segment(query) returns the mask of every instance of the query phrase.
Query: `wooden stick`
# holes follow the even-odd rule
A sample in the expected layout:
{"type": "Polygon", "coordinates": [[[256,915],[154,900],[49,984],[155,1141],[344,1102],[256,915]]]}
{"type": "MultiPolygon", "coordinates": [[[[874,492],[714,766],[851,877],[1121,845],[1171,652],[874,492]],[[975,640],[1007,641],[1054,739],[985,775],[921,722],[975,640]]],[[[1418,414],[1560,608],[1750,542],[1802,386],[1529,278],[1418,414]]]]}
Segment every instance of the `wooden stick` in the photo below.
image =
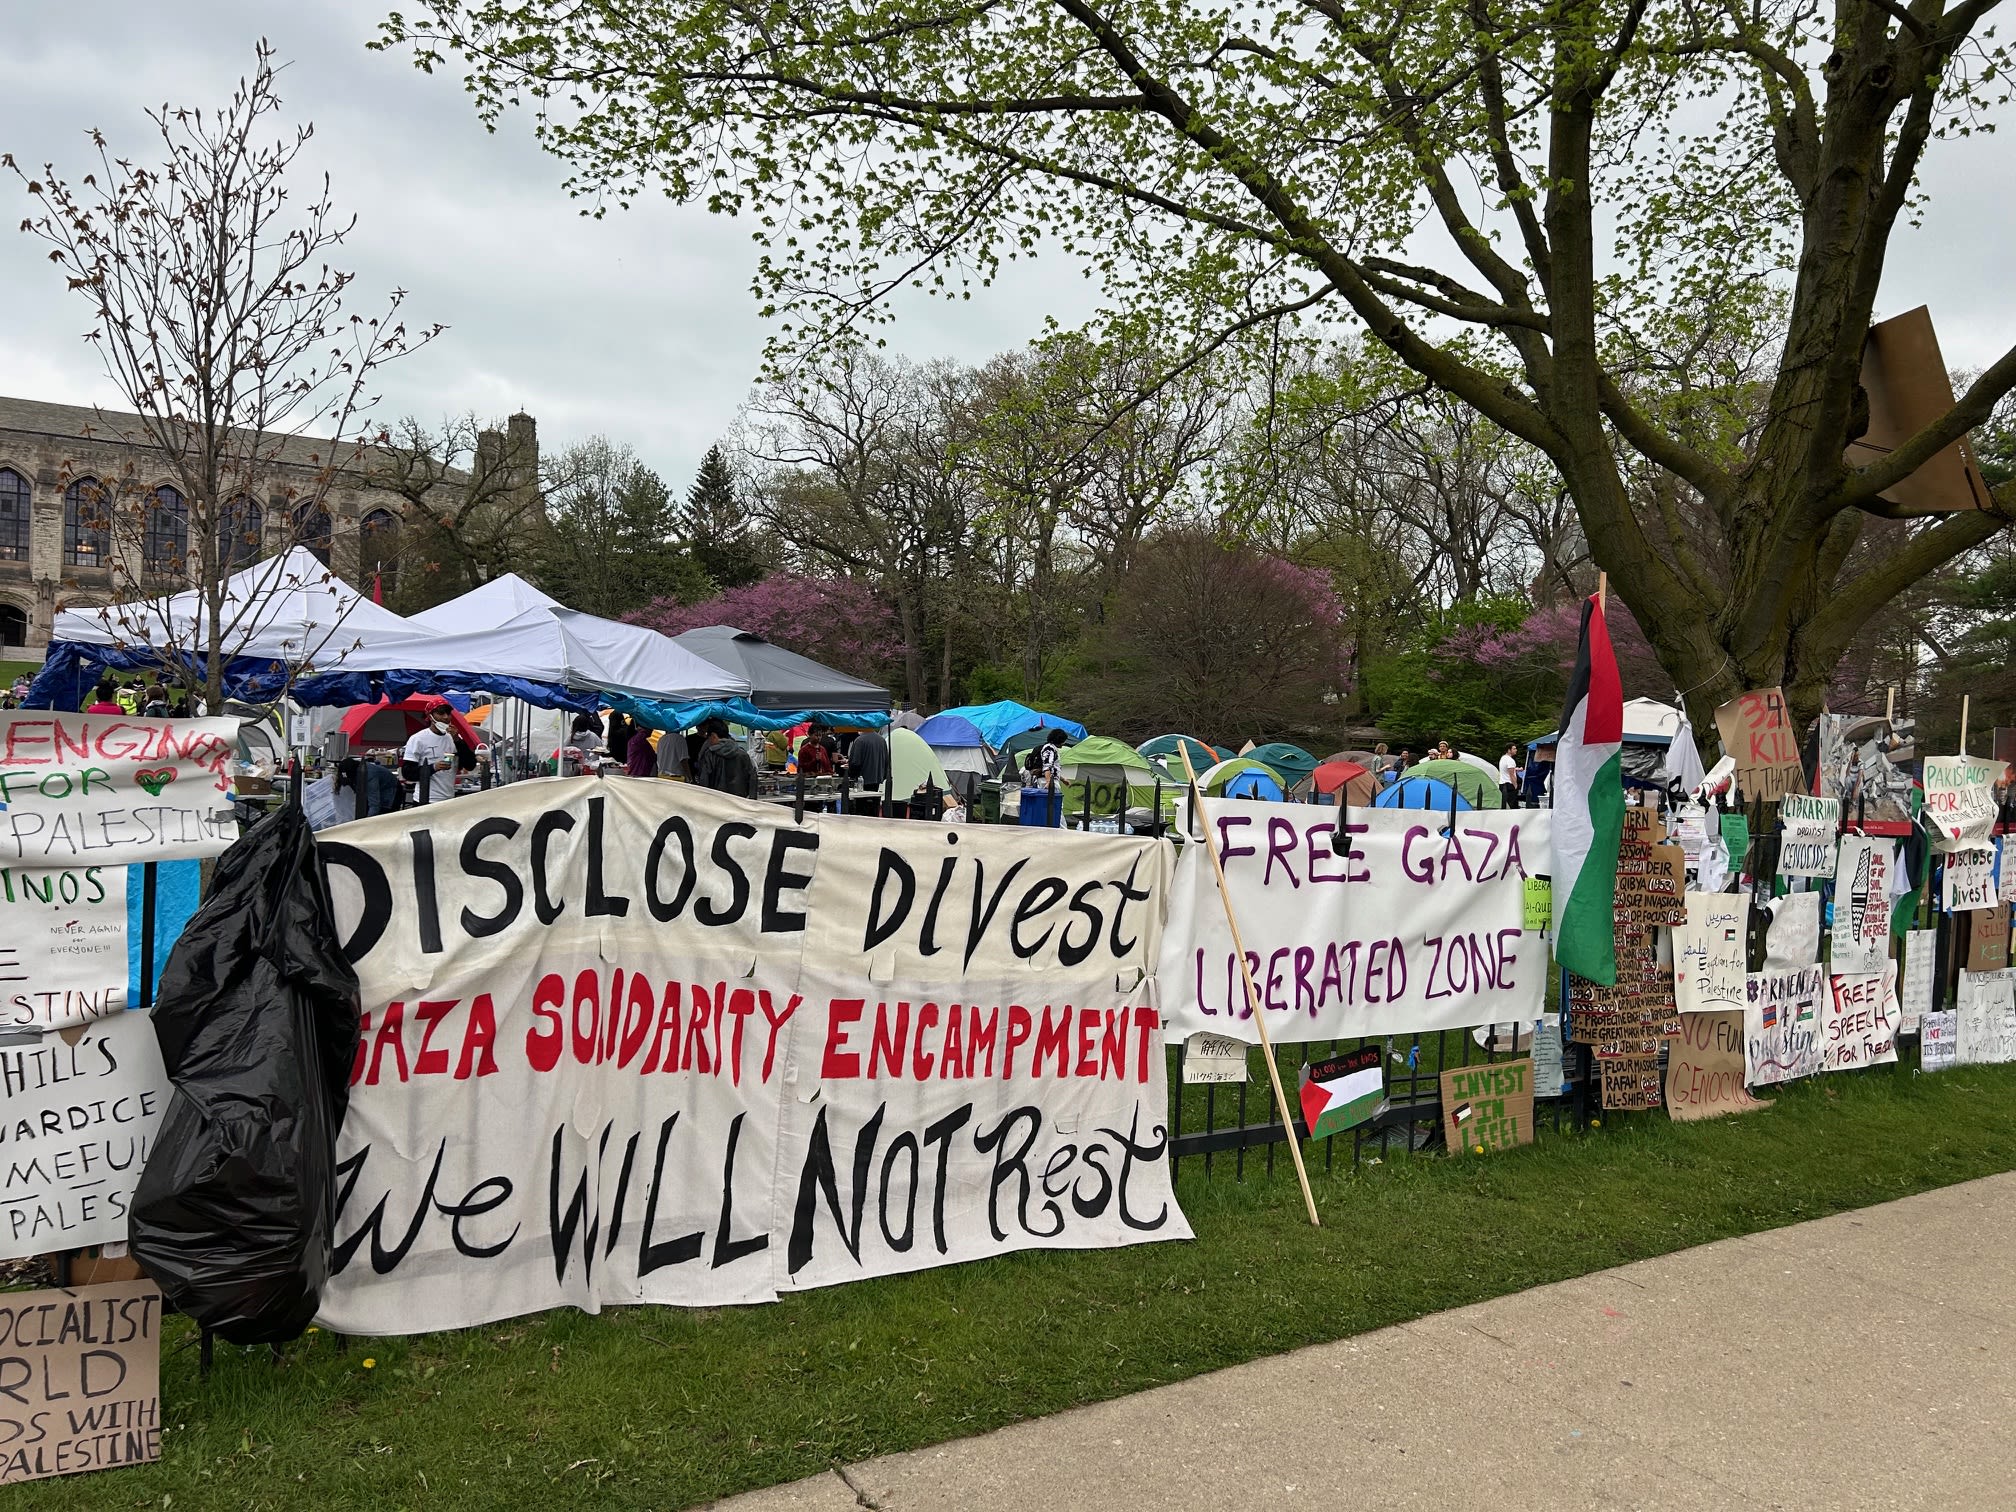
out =
{"type": "Polygon", "coordinates": [[[1243,979],[1248,1006],[1263,1049],[1275,1103],[1283,1121],[1290,1152],[1310,1224],[1321,1227],[1294,1124],[1294,1114],[1287,1102],[1265,1022],[1263,1007],[1243,943],[1208,813],[1203,810],[1195,773],[1186,745],[1179,745],[1188,781],[1192,813],[1202,820],[1206,852],[1210,859],[1243,979]]]}
{"type": "Polygon", "coordinates": [[[1893,685],[1886,690],[1886,708],[1885,721],[1887,727],[1894,723],[1894,714],[1897,688],[1893,685]]]}
{"type": "Polygon", "coordinates": [[[1971,694],[1963,694],[1963,703],[1961,712],[1959,746],[1961,755],[1966,756],[1966,748],[1971,698],[1971,694]]]}
{"type": "Polygon", "coordinates": [[[1599,581],[1597,591],[1599,609],[1607,616],[1607,572],[1599,572],[1599,581]]]}

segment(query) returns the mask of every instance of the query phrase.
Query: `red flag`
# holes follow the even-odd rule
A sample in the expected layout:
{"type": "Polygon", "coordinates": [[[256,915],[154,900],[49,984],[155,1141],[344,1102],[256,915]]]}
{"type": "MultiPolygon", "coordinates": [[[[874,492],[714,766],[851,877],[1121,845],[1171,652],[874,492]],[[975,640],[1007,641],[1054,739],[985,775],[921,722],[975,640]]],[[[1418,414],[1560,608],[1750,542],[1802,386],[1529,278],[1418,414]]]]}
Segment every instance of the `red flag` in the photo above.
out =
{"type": "Polygon", "coordinates": [[[383,606],[382,579],[382,569],[374,571],[373,593],[372,597],[375,604],[383,606]]]}

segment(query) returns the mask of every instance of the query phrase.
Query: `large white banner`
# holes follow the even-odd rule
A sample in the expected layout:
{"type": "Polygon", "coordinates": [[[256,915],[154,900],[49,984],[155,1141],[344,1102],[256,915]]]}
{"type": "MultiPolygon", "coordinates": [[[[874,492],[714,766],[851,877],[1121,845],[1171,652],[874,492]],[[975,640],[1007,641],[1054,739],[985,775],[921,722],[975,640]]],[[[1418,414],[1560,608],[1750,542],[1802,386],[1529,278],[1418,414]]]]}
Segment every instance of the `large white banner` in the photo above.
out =
{"type": "MultiPolygon", "coordinates": [[[[1543,1009],[1549,972],[1545,941],[1523,931],[1525,878],[1544,871],[1549,853],[1549,813],[1525,810],[1437,812],[1418,810],[1350,810],[1345,846],[1337,836],[1337,810],[1305,805],[1205,799],[1203,820],[1213,825],[1229,890],[1271,1038],[1287,1042],[1418,1032],[1533,1020],[1543,1009]]],[[[1258,1038],[1213,870],[1201,844],[1191,843],[1177,864],[1158,978],[1164,1022],[1173,1038],[1207,1031],[1255,1042],[1258,1038]]]]}
{"type": "Polygon", "coordinates": [[[1190,1236],[1169,1182],[1161,1026],[1146,983],[1167,862],[1159,842],[841,818],[792,823],[789,811],[676,784],[609,778],[536,782],[325,832],[321,851],[367,1015],[342,1136],[335,1274],[324,1296],[324,1321],[348,1332],[385,1335],[471,1325],[554,1306],[649,1302],[694,1306],[767,1301],[784,1291],[1038,1247],[1097,1247],[1190,1236]]]}
{"type": "Polygon", "coordinates": [[[33,867],[108,866],[221,855],[239,836],[230,808],[239,721],[232,719],[171,720],[22,710],[6,716],[0,743],[0,862],[33,867]]]}

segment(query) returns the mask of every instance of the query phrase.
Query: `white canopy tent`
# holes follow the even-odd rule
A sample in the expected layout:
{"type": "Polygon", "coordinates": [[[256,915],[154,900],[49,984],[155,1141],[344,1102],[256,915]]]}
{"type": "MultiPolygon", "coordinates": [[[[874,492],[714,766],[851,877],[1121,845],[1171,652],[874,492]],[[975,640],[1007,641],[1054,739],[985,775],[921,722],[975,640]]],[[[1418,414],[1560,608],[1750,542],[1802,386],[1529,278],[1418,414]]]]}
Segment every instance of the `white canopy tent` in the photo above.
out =
{"type": "Polygon", "coordinates": [[[455,598],[410,616],[410,622],[436,632],[449,633],[495,628],[532,609],[563,609],[564,605],[513,572],[504,575],[455,598]]]}

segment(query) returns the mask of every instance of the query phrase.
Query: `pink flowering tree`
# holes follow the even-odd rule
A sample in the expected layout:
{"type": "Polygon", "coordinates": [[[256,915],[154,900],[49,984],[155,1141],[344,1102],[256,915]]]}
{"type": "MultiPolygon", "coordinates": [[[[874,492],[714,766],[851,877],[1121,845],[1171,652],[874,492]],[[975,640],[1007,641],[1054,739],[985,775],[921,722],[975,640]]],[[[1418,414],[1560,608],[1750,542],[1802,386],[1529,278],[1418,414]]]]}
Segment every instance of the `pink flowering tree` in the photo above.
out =
{"type": "Polygon", "coordinates": [[[888,604],[867,582],[851,577],[815,577],[781,571],[688,606],[664,597],[625,617],[630,621],[673,636],[701,626],[726,625],[755,634],[835,669],[874,682],[885,682],[902,658],[894,617],[888,604]]]}

